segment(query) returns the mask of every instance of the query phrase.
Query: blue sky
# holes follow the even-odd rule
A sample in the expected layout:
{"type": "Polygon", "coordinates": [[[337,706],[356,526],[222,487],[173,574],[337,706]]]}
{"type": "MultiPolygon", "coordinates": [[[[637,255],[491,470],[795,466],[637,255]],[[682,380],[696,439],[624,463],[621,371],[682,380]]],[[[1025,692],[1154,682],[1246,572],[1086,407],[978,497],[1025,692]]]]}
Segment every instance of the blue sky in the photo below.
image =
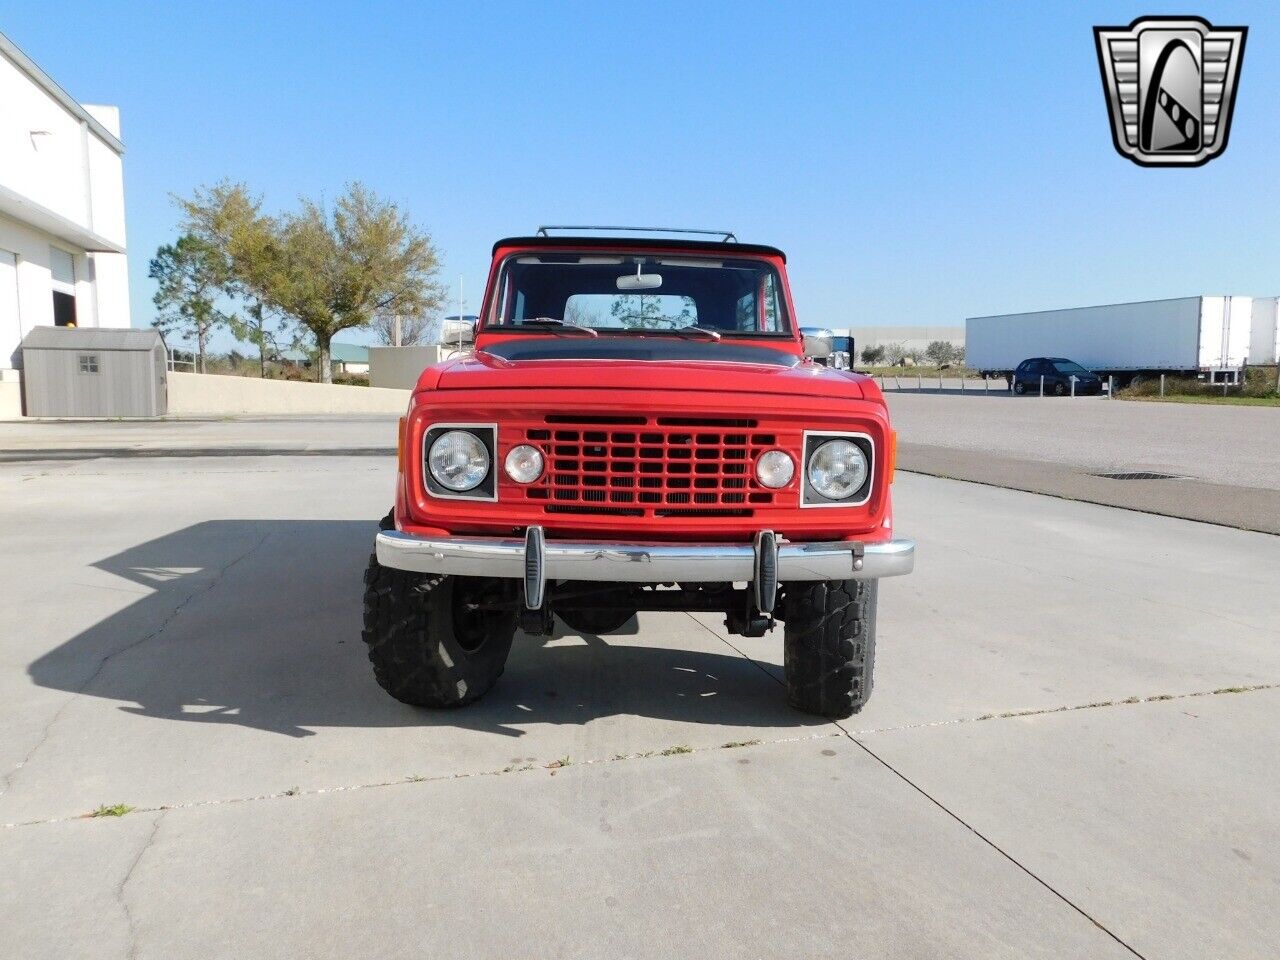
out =
{"type": "Polygon", "coordinates": [[[55,18],[39,4],[8,5],[0,28],[79,100],[121,106],[134,325],[147,325],[154,313],[145,267],[156,247],[174,237],[175,212],[168,197],[226,177],[246,180],[273,207],[289,206],[298,194],[331,196],[355,178],[399,203],[437,240],[452,289],[465,276],[469,312],[477,306],[492,240],[551,222],[725,227],[788,251],[798,312],[803,324],[960,323],[970,315],[1207,293],[1280,294],[1280,227],[1276,170],[1280,157],[1280,7],[1205,2],[1190,10],[1107,3],[1020,4],[510,3],[223,3],[212,4],[62,3],[55,18]],[[1251,28],[1228,151],[1207,166],[1189,170],[1144,170],[1119,157],[1112,148],[1091,31],[1094,24],[1125,24],[1138,15],[1183,12],[1251,28]]]}

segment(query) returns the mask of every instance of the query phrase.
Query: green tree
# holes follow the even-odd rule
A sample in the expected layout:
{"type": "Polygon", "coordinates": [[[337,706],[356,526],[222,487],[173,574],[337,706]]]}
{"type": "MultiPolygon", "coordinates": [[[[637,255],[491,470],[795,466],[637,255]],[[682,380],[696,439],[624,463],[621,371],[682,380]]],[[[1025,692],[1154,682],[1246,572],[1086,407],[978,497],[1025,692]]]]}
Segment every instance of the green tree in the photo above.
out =
{"type": "Polygon", "coordinates": [[[223,181],[210,188],[199,188],[190,199],[174,198],[184,214],[184,228],[218,250],[229,268],[223,291],[243,303],[245,316],[230,315],[227,324],[235,338],[258,347],[260,375],[265,377],[268,352],[278,354],[281,347],[270,323],[269,288],[277,267],[279,253],[277,221],[263,214],[261,199],[252,195],[245,184],[223,181]]]}
{"type": "Polygon", "coordinates": [[[307,330],[315,340],[321,382],[332,382],[331,341],[342,330],[368,326],[377,316],[398,313],[405,317],[421,314],[444,295],[435,280],[439,269],[438,254],[428,235],[416,229],[394,203],[381,200],[361,184],[352,184],[331,210],[318,203],[304,200],[300,212],[284,217],[278,232],[278,252],[265,290],[267,301],[307,330]]]}
{"type": "Polygon", "coordinates": [[[870,345],[863,348],[861,352],[861,359],[864,364],[870,365],[874,365],[880,362],[885,356],[885,347],[876,345],[870,345]]]}
{"type": "Polygon", "coordinates": [[[191,200],[179,200],[191,228],[222,251],[231,267],[231,286],[250,301],[244,335],[255,338],[265,359],[267,336],[264,317],[272,312],[291,321],[315,343],[319,380],[332,383],[331,343],[335,334],[346,329],[361,328],[396,315],[416,318],[439,308],[445,292],[438,282],[439,255],[429,235],[415,227],[394,203],[382,200],[359,183],[349,185],[331,209],[320,202],[301,200],[301,210],[276,217],[263,215],[259,198],[253,197],[243,184],[225,182],[197,192],[191,200]]]}
{"type": "Polygon", "coordinates": [[[161,246],[149,265],[148,277],[157,281],[158,288],[152,299],[159,312],[152,324],[163,333],[173,334],[196,342],[199,373],[205,373],[208,336],[216,328],[228,323],[228,315],[218,309],[218,301],[229,275],[229,266],[216,247],[198,236],[188,233],[180,237],[175,244],[161,246]]]}
{"type": "Polygon", "coordinates": [[[949,364],[955,362],[956,350],[954,345],[947,341],[937,340],[929,343],[925,349],[924,356],[936,365],[949,364]]]}
{"type": "Polygon", "coordinates": [[[424,315],[402,316],[392,313],[382,312],[374,317],[370,325],[374,337],[379,343],[395,346],[410,346],[428,342],[428,337],[433,335],[439,328],[432,317],[424,315]],[[399,317],[399,343],[396,343],[397,323],[399,317]]]}

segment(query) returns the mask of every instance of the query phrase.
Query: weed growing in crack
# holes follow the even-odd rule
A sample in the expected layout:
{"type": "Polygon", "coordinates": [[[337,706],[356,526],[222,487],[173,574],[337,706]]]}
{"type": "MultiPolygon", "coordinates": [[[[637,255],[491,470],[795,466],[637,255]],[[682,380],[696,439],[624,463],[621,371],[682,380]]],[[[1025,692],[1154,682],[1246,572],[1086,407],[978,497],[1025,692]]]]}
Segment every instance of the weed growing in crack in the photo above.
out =
{"type": "Polygon", "coordinates": [[[134,806],[121,803],[110,805],[101,805],[88,815],[89,818],[118,817],[122,817],[134,810],[134,806]]]}

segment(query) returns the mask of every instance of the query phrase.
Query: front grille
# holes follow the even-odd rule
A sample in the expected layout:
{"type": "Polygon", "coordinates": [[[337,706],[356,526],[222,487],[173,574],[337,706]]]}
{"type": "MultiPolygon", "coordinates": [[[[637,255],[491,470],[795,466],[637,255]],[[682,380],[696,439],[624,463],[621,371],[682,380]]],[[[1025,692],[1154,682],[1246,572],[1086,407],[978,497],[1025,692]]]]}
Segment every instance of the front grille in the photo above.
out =
{"type": "Polygon", "coordinates": [[[544,476],[533,485],[514,485],[513,494],[542,505],[547,514],[673,517],[750,517],[756,508],[772,506],[786,493],[763,487],[755,478],[754,463],[762,452],[780,446],[791,447],[799,438],[784,438],[778,431],[762,428],[756,419],[727,418],[574,416],[559,414],[516,428],[510,443],[528,443],[541,448],[547,460],[544,476]]]}

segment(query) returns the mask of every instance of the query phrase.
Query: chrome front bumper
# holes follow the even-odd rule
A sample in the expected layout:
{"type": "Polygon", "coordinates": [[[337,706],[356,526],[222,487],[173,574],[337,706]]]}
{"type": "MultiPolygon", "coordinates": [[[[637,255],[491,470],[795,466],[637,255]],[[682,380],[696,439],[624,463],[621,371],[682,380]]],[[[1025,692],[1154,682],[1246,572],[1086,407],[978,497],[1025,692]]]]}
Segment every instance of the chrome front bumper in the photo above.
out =
{"type": "Polygon", "coordinates": [[[522,579],[531,587],[549,580],[571,580],[640,583],[695,582],[756,582],[765,569],[773,582],[885,578],[911,573],[914,563],[915,542],[903,539],[864,544],[856,542],[790,543],[768,534],[758,534],[753,544],[715,543],[595,543],[546,539],[540,527],[531,527],[527,538],[421,537],[397,531],[381,531],[376,538],[376,557],[382,566],[415,572],[522,579]]]}

